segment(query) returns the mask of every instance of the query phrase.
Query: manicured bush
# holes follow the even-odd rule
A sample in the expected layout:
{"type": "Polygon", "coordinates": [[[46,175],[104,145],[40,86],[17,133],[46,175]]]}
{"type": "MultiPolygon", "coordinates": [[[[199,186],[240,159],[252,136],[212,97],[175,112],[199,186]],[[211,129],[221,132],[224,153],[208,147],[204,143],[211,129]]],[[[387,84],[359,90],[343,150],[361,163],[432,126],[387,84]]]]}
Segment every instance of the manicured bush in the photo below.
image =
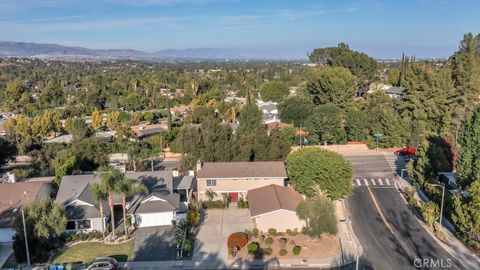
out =
{"type": "Polygon", "coordinates": [[[278,241],[281,246],[284,247],[285,247],[286,243],[287,245],[288,240],[285,238],[280,238],[278,241]]]}
{"type": "Polygon", "coordinates": [[[254,237],[257,238],[259,235],[259,230],[256,228],[255,227],[252,231],[254,237]]]}
{"type": "Polygon", "coordinates": [[[271,237],[267,237],[264,242],[269,245],[271,245],[273,242],[273,238],[271,237]]]}
{"type": "Polygon", "coordinates": [[[288,254],[287,250],[283,249],[282,248],[279,252],[280,257],[281,256],[284,256],[288,254]]]}
{"type": "Polygon", "coordinates": [[[248,253],[252,255],[255,255],[257,253],[258,249],[258,243],[252,242],[251,243],[247,245],[248,253]]]}
{"type": "Polygon", "coordinates": [[[296,255],[300,254],[301,250],[301,246],[294,246],[292,250],[292,252],[295,256],[296,255]]]}
{"type": "Polygon", "coordinates": [[[245,233],[241,232],[237,232],[230,235],[227,240],[227,247],[231,249],[232,249],[235,247],[237,247],[239,249],[243,248],[248,242],[248,235],[245,233]]]}
{"type": "Polygon", "coordinates": [[[219,208],[224,208],[225,206],[224,202],[221,200],[217,200],[213,201],[203,201],[202,203],[202,207],[206,209],[219,208]]]}
{"type": "Polygon", "coordinates": [[[277,232],[278,231],[274,228],[269,228],[268,230],[268,234],[272,236],[275,236],[277,232]]]}
{"type": "Polygon", "coordinates": [[[264,248],[263,250],[263,254],[266,255],[271,255],[273,252],[271,248],[264,248]]]}
{"type": "Polygon", "coordinates": [[[286,231],[287,234],[291,236],[294,236],[298,234],[298,230],[295,228],[294,230],[288,229],[286,231]]]}

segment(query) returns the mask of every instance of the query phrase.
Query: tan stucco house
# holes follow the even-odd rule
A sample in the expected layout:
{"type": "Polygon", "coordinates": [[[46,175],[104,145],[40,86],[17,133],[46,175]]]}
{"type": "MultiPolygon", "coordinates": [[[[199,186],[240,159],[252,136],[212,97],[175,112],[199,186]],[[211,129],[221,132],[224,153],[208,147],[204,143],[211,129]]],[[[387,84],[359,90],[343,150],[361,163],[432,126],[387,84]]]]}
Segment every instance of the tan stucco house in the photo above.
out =
{"type": "Polygon", "coordinates": [[[250,215],[251,219],[254,221],[256,228],[263,232],[267,232],[269,228],[274,228],[280,232],[284,232],[288,229],[294,230],[295,229],[301,230],[304,226],[305,222],[298,218],[296,211],[297,206],[303,201],[302,195],[295,191],[293,188],[271,184],[273,185],[270,185],[248,191],[248,195],[250,215]]]}
{"type": "Polygon", "coordinates": [[[197,164],[197,191],[199,200],[206,200],[205,193],[208,189],[214,191],[220,200],[222,193],[228,193],[233,203],[240,198],[245,198],[249,190],[273,184],[281,186],[286,186],[287,174],[284,163],[280,161],[242,162],[207,162],[203,163],[199,161],[197,164]]]}

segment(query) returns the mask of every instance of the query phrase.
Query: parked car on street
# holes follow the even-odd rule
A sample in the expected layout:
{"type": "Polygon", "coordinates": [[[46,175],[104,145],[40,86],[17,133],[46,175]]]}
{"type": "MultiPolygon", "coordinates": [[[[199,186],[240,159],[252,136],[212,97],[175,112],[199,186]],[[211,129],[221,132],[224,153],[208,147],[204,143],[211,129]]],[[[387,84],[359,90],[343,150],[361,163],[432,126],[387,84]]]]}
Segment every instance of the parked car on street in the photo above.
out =
{"type": "Polygon", "coordinates": [[[414,148],[410,148],[404,147],[400,149],[396,151],[395,150],[395,155],[400,156],[408,156],[415,155],[416,153],[416,149],[414,148]]]}
{"type": "Polygon", "coordinates": [[[90,270],[116,270],[118,269],[118,265],[117,261],[113,258],[109,257],[104,257],[102,258],[98,258],[94,259],[87,269],[90,270]]]}

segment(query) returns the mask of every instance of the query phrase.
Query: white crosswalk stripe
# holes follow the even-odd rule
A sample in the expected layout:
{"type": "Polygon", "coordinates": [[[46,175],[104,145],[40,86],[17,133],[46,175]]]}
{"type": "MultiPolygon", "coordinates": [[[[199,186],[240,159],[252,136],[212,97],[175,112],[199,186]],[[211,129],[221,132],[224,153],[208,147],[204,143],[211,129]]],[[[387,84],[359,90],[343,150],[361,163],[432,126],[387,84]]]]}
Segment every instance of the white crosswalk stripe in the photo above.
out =
{"type": "Polygon", "coordinates": [[[372,188],[389,188],[393,187],[393,185],[388,178],[354,178],[354,182],[352,178],[352,185],[355,186],[359,187],[364,186],[372,186],[372,188]]]}

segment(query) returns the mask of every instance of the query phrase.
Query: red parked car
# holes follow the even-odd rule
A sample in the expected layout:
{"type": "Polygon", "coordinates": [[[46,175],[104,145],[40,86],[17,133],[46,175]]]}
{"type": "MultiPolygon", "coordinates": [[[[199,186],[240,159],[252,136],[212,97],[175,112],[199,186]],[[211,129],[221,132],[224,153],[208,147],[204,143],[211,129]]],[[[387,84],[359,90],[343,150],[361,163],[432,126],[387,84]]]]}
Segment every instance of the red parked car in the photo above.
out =
{"type": "Polygon", "coordinates": [[[395,150],[395,154],[399,156],[406,156],[415,155],[416,151],[416,149],[414,148],[410,148],[404,147],[400,149],[396,151],[395,150]]]}

